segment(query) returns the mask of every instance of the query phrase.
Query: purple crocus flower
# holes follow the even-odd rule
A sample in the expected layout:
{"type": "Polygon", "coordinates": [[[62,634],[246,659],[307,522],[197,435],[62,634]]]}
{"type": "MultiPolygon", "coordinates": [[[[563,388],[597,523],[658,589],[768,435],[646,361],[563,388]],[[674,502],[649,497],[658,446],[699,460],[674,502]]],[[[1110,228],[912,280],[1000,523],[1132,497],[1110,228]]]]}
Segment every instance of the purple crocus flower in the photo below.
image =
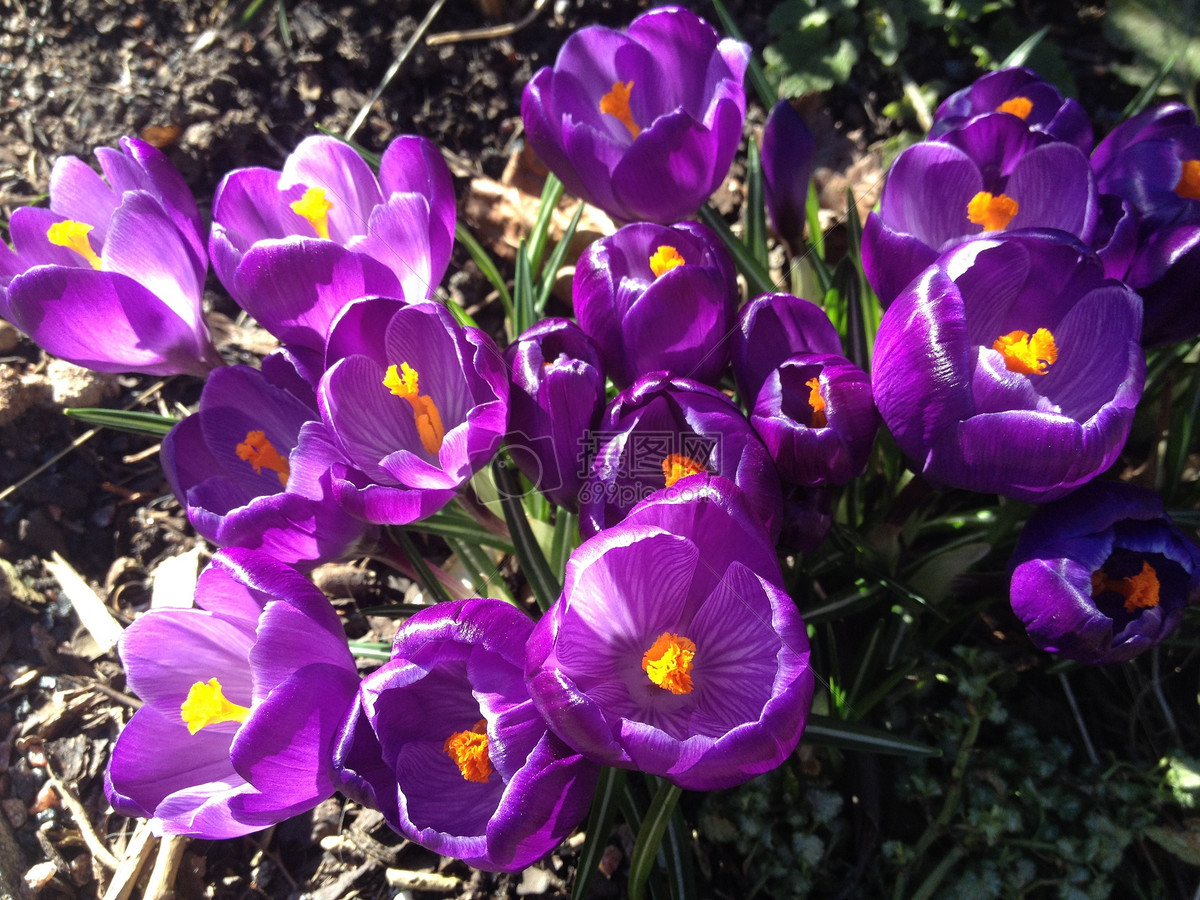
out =
{"type": "Polygon", "coordinates": [[[234,298],[264,326],[286,342],[321,351],[329,323],[346,302],[367,295],[402,296],[411,302],[431,297],[446,268],[452,248],[456,214],[452,177],[436,146],[424,138],[405,135],[394,140],[383,153],[378,180],[364,160],[350,146],[329,136],[307,137],[286,160],[281,172],[259,167],[235,170],[224,178],[214,198],[210,250],[217,275],[234,298]]]}
{"type": "Polygon", "coordinates": [[[640,504],[621,524],[591,538],[574,551],[567,565],[563,594],[535,627],[527,649],[526,676],[535,705],[555,732],[588,757],[606,765],[637,769],[663,777],[686,789],[705,790],[731,787],[779,765],[795,749],[807,718],[814,682],[804,624],[782,585],[773,546],[735,486],[723,479],[694,476],[640,504]]]}
{"type": "Polygon", "coordinates": [[[734,376],[740,396],[747,406],[751,406],[771,372],[791,356],[802,353],[843,355],[839,334],[823,309],[810,301],[783,292],[760,295],[741,309],[731,340],[731,356],[734,376]]]}
{"type": "MultiPolygon", "coordinates": [[[[865,273],[884,307],[939,255],[955,244],[980,233],[1036,228],[1061,230],[1098,250],[1112,278],[1125,273],[1132,248],[1115,222],[1100,221],[1103,209],[1088,158],[1075,145],[1051,140],[1047,135],[1027,129],[1021,120],[1008,114],[979,116],[937,141],[922,142],[903,151],[893,163],[883,190],[879,212],[870,214],[864,226],[862,253],[865,273]]],[[[1109,215],[1120,215],[1120,208],[1106,210],[1109,215]]]]}
{"type": "Polygon", "coordinates": [[[267,374],[244,365],[215,370],[204,385],[198,412],[182,420],[163,440],[161,456],[164,472],[197,532],[218,546],[260,549],[284,563],[308,568],[352,554],[374,540],[377,530],[344,512],[333,499],[328,474],[308,473],[311,485],[298,477],[309,470],[295,452],[302,426],[318,418],[311,387],[308,404],[274,382],[267,374]]]}
{"type": "Polygon", "coordinates": [[[330,469],[334,492],[343,507],[360,518],[380,524],[406,524],[433,513],[454,498],[456,490],[495,455],[506,433],[509,385],[504,359],[490,338],[479,329],[461,326],[441,304],[428,301],[406,304],[387,298],[368,298],[351,303],[332,323],[326,353],[327,370],[317,390],[322,422],[304,426],[299,451],[318,470],[330,469]]]}
{"type": "Polygon", "coordinates": [[[877,407],[900,447],[932,481],[1036,502],[1057,498],[1103,472],[1116,459],[1126,439],[1145,378],[1145,358],[1138,341],[1141,325],[1141,299],[1123,284],[1103,277],[1101,262],[1081,246],[1048,234],[999,235],[975,239],[946,253],[899,296],[883,317],[875,346],[873,384],[877,407]]]}
{"type": "Polygon", "coordinates": [[[740,141],[745,115],[743,79],[751,51],[747,45],[720,37],[712,26],[691,12],[677,7],[659,7],[636,18],[625,32],[597,26],[584,28],[567,37],[553,68],[542,68],[524,89],[522,115],[529,144],[570,191],[621,221],[673,222],[691,216],[725,178],[740,141]]]}
{"type": "Polygon", "coordinates": [[[530,699],[523,677],[525,647],[533,622],[512,606],[499,600],[471,599],[438,604],[411,617],[395,636],[392,659],[365,679],[339,737],[334,760],[342,791],[383,813],[388,824],[403,836],[437,853],[462,859],[473,868],[515,872],[552,851],[586,815],[600,770],[548,731],[530,699]]]}
{"type": "Polygon", "coordinates": [[[1200,310],[1192,300],[1200,286],[1200,130],[1191,108],[1181,103],[1167,103],[1146,111],[1117,126],[1097,147],[1092,158],[1100,189],[1120,197],[1134,208],[1137,221],[1137,250],[1124,279],[1142,295],[1145,305],[1143,343],[1150,346],[1186,339],[1200,332],[1200,310]]]}
{"type": "Polygon", "coordinates": [[[605,406],[605,380],[603,364],[597,347],[577,325],[563,318],[547,318],[532,326],[504,351],[514,386],[510,394],[510,419],[506,445],[520,471],[552,502],[576,512],[581,485],[590,466],[589,443],[605,406]]]}
{"type": "Polygon", "coordinates": [[[1087,115],[1079,103],[1072,99],[1065,99],[1060,92],[1030,69],[1022,67],[1010,67],[984,74],[971,85],[951,95],[938,107],[929,137],[935,139],[961,127],[981,115],[1004,113],[1023,121],[1030,130],[1043,132],[1056,140],[1070,143],[1086,154],[1091,152],[1093,140],[1092,128],[1087,115]]]}
{"type": "Polygon", "coordinates": [[[604,357],[608,375],[618,387],[625,387],[647,372],[661,370],[711,384],[720,379],[729,361],[727,336],[734,319],[738,294],[733,260],[716,235],[700,223],[684,222],[670,227],[647,223],[628,225],[588,246],[577,263],[572,290],[574,309],[580,327],[595,341],[604,357]]]}
{"type": "Polygon", "coordinates": [[[25,207],[14,211],[9,224],[13,250],[0,243],[0,317],[6,318],[51,354],[96,371],[203,375],[222,362],[211,344],[201,306],[207,263],[196,204],[183,179],[161,152],[139,140],[123,137],[120,150],[97,148],[104,179],[75,156],[59,158],[50,173],[50,208],[25,207]]]}
{"type": "Polygon", "coordinates": [[[298,573],[258,552],[236,550],[219,552],[196,584],[196,608],[153,610],[139,618],[124,634],[119,648],[130,688],[145,701],[118,737],[106,772],[105,793],[118,814],[151,818],[155,832],[213,839],[239,836],[263,828],[311,808],[334,792],[330,762],[337,727],[351,706],[358,683],[357,671],[336,613],[324,595],[298,573]]]}
{"type": "Polygon", "coordinates": [[[843,485],[864,472],[879,425],[879,417],[872,398],[869,375],[841,355],[799,354],[788,359],[773,371],[758,394],[750,420],[774,461],[783,481],[803,486],[843,485]]]}
{"type": "Polygon", "coordinates": [[[1011,604],[1037,646],[1087,664],[1104,664],[1126,661],[1164,640],[1180,624],[1186,606],[1200,601],[1200,550],[1171,521],[1156,493],[1128,483],[1094,482],[1065,497],[1038,509],[1025,527],[1011,561],[1011,604]]]}
{"type": "Polygon", "coordinates": [[[761,158],[766,206],[775,230],[794,253],[803,246],[803,234],[806,222],[806,207],[815,154],[815,138],[799,114],[787,99],[779,101],[772,109],[763,130],[761,144],[761,158]]]}
{"type": "Polygon", "coordinates": [[[780,523],[781,491],[778,474],[767,450],[740,409],[719,390],[688,379],[668,377],[664,372],[650,374],[617,396],[608,407],[598,433],[598,445],[591,473],[581,492],[580,531],[587,538],[618,523],[639,502],[662,488],[673,488],[681,478],[700,473],[719,475],[734,482],[748,496],[748,502],[770,534],[777,535],[780,523]]]}

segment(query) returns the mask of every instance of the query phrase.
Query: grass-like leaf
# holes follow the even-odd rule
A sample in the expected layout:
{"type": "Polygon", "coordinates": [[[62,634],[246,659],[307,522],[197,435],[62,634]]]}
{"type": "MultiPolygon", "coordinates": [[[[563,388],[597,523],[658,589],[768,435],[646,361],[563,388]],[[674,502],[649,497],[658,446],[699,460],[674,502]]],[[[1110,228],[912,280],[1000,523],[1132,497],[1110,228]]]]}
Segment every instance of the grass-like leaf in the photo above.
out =
{"type": "Polygon", "coordinates": [[[166,435],[180,420],[175,418],[148,412],[128,410],[118,410],[102,408],[68,408],[63,410],[65,415],[91,425],[130,432],[145,434],[161,437],[166,435]]]}

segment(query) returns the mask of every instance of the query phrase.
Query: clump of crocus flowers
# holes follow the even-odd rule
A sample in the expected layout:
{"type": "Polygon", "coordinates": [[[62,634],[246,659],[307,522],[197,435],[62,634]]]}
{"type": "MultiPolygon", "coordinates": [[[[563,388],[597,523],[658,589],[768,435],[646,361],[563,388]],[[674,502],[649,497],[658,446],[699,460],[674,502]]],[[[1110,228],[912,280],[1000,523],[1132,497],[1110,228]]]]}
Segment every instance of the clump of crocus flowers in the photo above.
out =
{"type": "MultiPolygon", "coordinates": [[[[488,870],[517,871],[553,851],[585,817],[602,766],[635,769],[692,791],[732,787],[787,762],[802,738],[816,686],[807,630],[776,552],[810,554],[845,519],[842,489],[876,466],[880,424],[926,483],[1037,503],[1011,561],[1011,605],[1037,646],[1089,664],[1125,661],[1169,637],[1200,593],[1200,553],[1151,492],[1102,478],[1122,453],[1147,378],[1144,346],[1196,335],[1200,319],[1179,300],[1200,282],[1200,129],[1190,111],[1173,104],[1131,118],[1095,147],[1081,108],[1025,68],[991,73],[941,104],[930,139],[901,153],[863,233],[863,268],[885,311],[871,357],[846,345],[823,306],[777,291],[740,304],[736,262],[719,235],[692,218],[727,174],[743,132],[748,49],[686,10],[664,6],[621,30],[584,28],[526,88],[522,106],[528,142],[569,189],[623,224],[581,254],[570,291],[574,318],[542,318],[504,348],[437,296],[457,228],[453,182],[437,148],[419,136],[400,136],[383,151],[378,174],[349,146],[326,135],[307,138],[278,168],[237,169],[218,186],[207,243],[192,195],[162,154],[134,139],[98,153],[104,179],[79,160],[60,160],[51,178],[49,209],[20,209],[10,220],[13,249],[0,245],[0,313],[53,353],[104,371],[208,375],[197,411],[174,426],[161,446],[165,476],[198,533],[221,549],[199,579],[192,609],[151,609],[128,629],[120,649],[131,687],[145,702],[116,741],[105,790],[118,813],[149,818],[157,832],[216,838],[246,834],[310,808],[338,790],[375,809],[406,839],[488,870]],[[457,502],[495,529],[472,487],[503,447],[571,541],[576,514],[582,542],[568,555],[561,590],[539,617],[531,604],[467,596],[429,605],[401,623],[387,662],[361,678],[335,609],[303,573],[325,562],[390,553],[389,527],[417,524],[457,502]],[[209,257],[224,288],[281,343],[258,367],[221,365],[205,325],[200,301],[209,257]]],[[[794,253],[801,245],[814,138],[787,102],[773,109],[761,145],[771,222],[794,253]]]]}

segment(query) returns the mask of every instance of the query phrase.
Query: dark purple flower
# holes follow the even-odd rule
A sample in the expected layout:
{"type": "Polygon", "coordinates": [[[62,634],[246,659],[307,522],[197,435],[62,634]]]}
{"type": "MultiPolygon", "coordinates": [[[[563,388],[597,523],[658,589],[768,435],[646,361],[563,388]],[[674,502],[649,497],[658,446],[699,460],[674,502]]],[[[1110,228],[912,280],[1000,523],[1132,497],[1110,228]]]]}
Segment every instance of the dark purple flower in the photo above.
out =
{"type": "Polygon", "coordinates": [[[660,7],[637,17],[625,32],[597,26],[583,28],[567,38],[553,68],[542,68],[524,89],[522,115],[528,143],[570,191],[623,222],[642,220],[667,224],[692,215],[725,178],[740,141],[745,114],[743,79],[751,51],[747,45],[720,37],[708,22],[679,7],[660,7]]]}
{"type": "Polygon", "coordinates": [[[282,562],[308,568],[352,554],[374,539],[377,530],[344,512],[333,499],[328,478],[316,473],[313,485],[293,478],[293,469],[305,468],[296,451],[301,426],[318,418],[314,398],[307,404],[269,379],[264,373],[243,365],[215,370],[204,385],[198,411],[177,424],[163,440],[161,458],[165,474],[197,532],[220,547],[260,549],[282,562]]]}
{"type": "Polygon", "coordinates": [[[1011,562],[1011,604],[1037,646],[1087,664],[1104,664],[1126,661],[1164,640],[1180,624],[1186,606],[1200,601],[1200,551],[1164,512],[1161,499],[1154,492],[1128,483],[1094,482],[1061,499],[1037,509],[1024,529],[1011,562]]]}
{"type": "Polygon", "coordinates": [[[1138,341],[1141,325],[1141,299],[1123,284],[1104,277],[1100,261],[1082,247],[1051,234],[1011,234],[976,239],[947,252],[906,289],[884,315],[875,345],[873,380],[876,405],[899,446],[932,481],[1036,502],[1055,499],[1096,476],[1114,462],[1126,439],[1145,378],[1145,358],[1138,341]]]}
{"type": "Polygon", "coordinates": [[[586,756],[606,765],[637,769],[664,777],[685,789],[706,790],[733,786],[778,766],[795,748],[807,719],[814,682],[804,624],[782,585],[771,541],[734,486],[723,479],[695,476],[639,505],[622,523],[595,536],[576,549],[568,562],[563,594],[536,626],[528,646],[526,670],[530,693],[552,730],[586,756]]]}
{"type": "Polygon", "coordinates": [[[938,107],[929,137],[935,139],[963,126],[980,115],[1005,113],[1023,121],[1028,129],[1043,132],[1057,140],[1070,143],[1086,154],[1092,150],[1093,136],[1090,121],[1082,107],[1074,99],[1064,99],[1061,93],[1028,68],[1010,67],[985,74],[969,86],[951,95],[938,107]]]}
{"type": "Polygon", "coordinates": [[[24,207],[13,212],[9,225],[14,250],[0,243],[0,314],[50,353],[95,371],[203,375],[222,362],[211,344],[201,305],[207,262],[196,203],[182,178],[160,151],[134,138],[122,138],[120,151],[102,147],[95,151],[108,182],[75,156],[58,159],[50,176],[50,208],[24,207]]]}
{"type": "Polygon", "coordinates": [[[794,253],[803,246],[803,234],[806,222],[806,209],[815,151],[815,138],[791,103],[785,99],[778,102],[771,111],[763,130],[761,146],[761,157],[766,205],[774,228],[794,253]]]}
{"type": "Polygon", "coordinates": [[[210,246],[214,267],[223,284],[243,307],[282,341],[321,350],[328,327],[345,302],[371,295],[402,296],[411,302],[431,297],[446,269],[452,248],[456,213],[452,178],[440,153],[430,141],[413,135],[396,138],[383,153],[378,179],[354,148],[329,136],[307,137],[287,159],[281,172],[263,168],[236,169],[224,178],[213,201],[214,223],[210,246]]]}
{"type": "Polygon", "coordinates": [[[507,368],[500,352],[485,332],[460,325],[440,303],[424,301],[406,305],[385,297],[352,302],[332,323],[326,353],[327,371],[319,383],[318,398],[323,425],[307,425],[299,443],[312,462],[331,469],[334,491],[344,508],[361,518],[380,524],[407,524],[442,508],[468,479],[494,456],[506,434],[509,386],[507,368]]]}
{"type": "Polygon", "coordinates": [[[864,472],[879,425],[879,416],[872,400],[870,377],[861,369],[840,355],[800,354],[788,359],[775,369],[759,391],[750,420],[774,461],[783,481],[803,486],[843,485],[864,472]]]}
{"type": "Polygon", "coordinates": [[[540,320],[505,350],[513,387],[510,393],[510,420],[506,444],[514,462],[535,487],[554,503],[577,512],[580,488],[590,465],[589,444],[605,405],[605,375],[600,353],[589,337],[575,323],[558,317],[540,320]]]}
{"type": "Polygon", "coordinates": [[[939,255],[955,244],[980,233],[1037,228],[1062,230],[1100,252],[1113,277],[1123,274],[1128,263],[1128,246],[1120,244],[1126,255],[1109,260],[1109,248],[1094,246],[1098,232],[1111,239],[1112,225],[1100,229],[1101,203],[1088,158],[1074,145],[1050,140],[1046,135],[1026,129],[1020,120],[1007,114],[978,117],[939,141],[922,142],[903,151],[890,168],[877,213],[871,213],[864,227],[862,251],[864,270],[884,307],[939,255]]]}
{"type": "Polygon", "coordinates": [[[608,375],[618,387],[625,387],[648,372],[661,370],[707,383],[716,383],[730,361],[727,337],[733,323],[738,297],[734,262],[715,234],[700,223],[684,222],[670,227],[647,223],[628,225],[588,246],[577,263],[572,290],[574,309],[580,327],[595,341],[604,357],[608,375]]]}
{"type": "Polygon", "coordinates": [[[773,535],[778,533],[782,491],[773,461],[742,411],[719,390],[687,379],[671,378],[661,372],[646,376],[616,397],[607,409],[597,437],[598,445],[591,473],[581,492],[580,529],[585,538],[619,523],[636,504],[662,488],[672,488],[680,478],[701,473],[717,474],[736,483],[765,527],[773,535]]]}
{"type": "Polygon", "coordinates": [[[219,552],[196,586],[196,608],[151,610],[126,630],[119,648],[130,688],[145,702],[125,727],[114,746],[105,781],[105,793],[118,814],[151,818],[155,832],[213,839],[243,836],[311,808],[334,792],[330,762],[336,730],[352,703],[359,679],[338,618],[325,596],[298,573],[260,553],[239,550],[219,552]]]}
{"type": "Polygon", "coordinates": [[[733,372],[739,395],[747,406],[751,406],[770,373],[791,356],[803,353],[842,355],[843,350],[837,331],[823,309],[812,302],[784,293],[760,295],[741,309],[731,341],[731,353],[733,372]]]}
{"type": "Polygon", "coordinates": [[[1167,103],[1144,112],[1121,124],[1100,143],[1092,157],[1100,189],[1121,198],[1133,208],[1137,224],[1137,249],[1124,280],[1142,295],[1146,307],[1142,341],[1148,347],[1181,340],[1200,332],[1200,308],[1193,300],[1200,287],[1200,260],[1197,255],[1200,232],[1200,129],[1190,108],[1181,103],[1167,103]]]}
{"type": "Polygon", "coordinates": [[[382,811],[389,825],[405,837],[429,849],[486,870],[516,871],[552,851],[587,814],[599,769],[550,733],[533,705],[523,680],[524,649],[533,624],[522,612],[499,600],[472,599],[438,604],[411,617],[395,636],[392,659],[365,679],[339,737],[334,759],[342,790],[367,805],[382,811]]]}

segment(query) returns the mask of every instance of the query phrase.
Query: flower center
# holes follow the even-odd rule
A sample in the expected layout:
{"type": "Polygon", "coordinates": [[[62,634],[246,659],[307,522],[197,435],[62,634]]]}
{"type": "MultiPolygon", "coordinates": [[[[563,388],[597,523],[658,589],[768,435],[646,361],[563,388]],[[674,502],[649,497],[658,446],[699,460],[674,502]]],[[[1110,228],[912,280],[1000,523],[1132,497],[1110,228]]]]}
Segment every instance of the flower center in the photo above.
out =
{"type": "Polygon", "coordinates": [[[820,392],[821,384],[819,378],[815,376],[804,383],[810,390],[808,403],[812,410],[812,426],[816,428],[826,427],[827,423],[826,404],[820,392]]]}
{"type": "Polygon", "coordinates": [[[1024,96],[1017,96],[1005,101],[996,108],[996,112],[1002,112],[1011,114],[1023,120],[1027,119],[1033,107],[1032,101],[1024,96]]]}
{"type": "Polygon", "coordinates": [[[1017,330],[998,337],[992,347],[1002,355],[1006,366],[1010,371],[1027,375],[1044,375],[1048,373],[1049,368],[1057,359],[1057,349],[1053,336],[1047,328],[1040,328],[1031,336],[1028,332],[1017,330]]]}
{"type": "Polygon", "coordinates": [[[192,685],[186,698],[180,708],[181,719],[187,726],[190,734],[195,734],[201,729],[211,725],[226,722],[244,722],[250,712],[249,708],[232,703],[224,696],[220,682],[214,677],[207,682],[199,681],[192,685]]]}
{"type": "Polygon", "coordinates": [[[675,247],[663,245],[658,247],[656,252],[650,257],[649,264],[656,279],[667,272],[679,266],[684,265],[685,260],[675,247]]]}
{"type": "Polygon", "coordinates": [[[693,688],[691,674],[693,667],[693,661],[697,648],[693,641],[685,637],[664,631],[644,654],[642,660],[642,667],[652,682],[665,690],[677,695],[690,693],[693,688]]]}
{"type": "Polygon", "coordinates": [[[1160,602],[1160,585],[1155,571],[1148,561],[1143,561],[1143,567],[1139,573],[1125,578],[1117,579],[1110,578],[1103,568],[1096,570],[1091,577],[1093,599],[1106,591],[1115,592],[1124,598],[1124,610],[1131,613],[1141,609],[1157,607],[1160,602]]]}
{"type": "Polygon", "coordinates": [[[330,236],[328,224],[328,213],[333,208],[333,204],[325,198],[326,189],[318,187],[308,187],[301,198],[289,204],[291,209],[310,223],[319,238],[329,240],[330,236]]]}
{"type": "Polygon", "coordinates": [[[1200,200],[1200,160],[1190,159],[1183,161],[1180,179],[1174,189],[1177,194],[1185,199],[1200,200]]]}
{"type": "Polygon", "coordinates": [[[632,80],[624,83],[618,81],[613,84],[611,91],[600,98],[599,107],[601,113],[613,116],[625,126],[634,139],[640,134],[641,128],[634,120],[629,105],[630,92],[634,83],[632,80]]]}
{"type": "Polygon", "coordinates": [[[466,781],[486,783],[493,771],[490,761],[485,719],[480,719],[472,729],[454,733],[444,741],[443,751],[453,760],[466,781]]]}
{"type": "Polygon", "coordinates": [[[101,260],[91,246],[88,237],[89,232],[93,231],[93,226],[75,220],[65,220],[52,224],[47,231],[47,239],[51,244],[68,248],[81,256],[90,263],[93,268],[99,270],[101,266],[101,260]]]}
{"type": "Polygon", "coordinates": [[[967,207],[967,215],[970,222],[982,226],[984,231],[997,231],[1004,230],[1018,213],[1018,202],[1003,193],[996,195],[981,190],[970,200],[967,207]]]}
{"type": "Polygon", "coordinates": [[[238,458],[248,463],[253,467],[256,474],[261,474],[263,467],[276,473],[282,486],[286,488],[288,478],[290,474],[290,467],[287,459],[280,454],[261,430],[254,430],[247,433],[245,440],[234,448],[238,458]]]}
{"type": "Polygon", "coordinates": [[[399,368],[394,364],[388,367],[383,384],[391,393],[408,401],[412,407],[418,434],[426,451],[431,454],[438,454],[444,438],[444,429],[439,410],[431,396],[419,394],[419,373],[406,362],[402,362],[399,368]]]}
{"type": "Polygon", "coordinates": [[[682,478],[689,476],[706,472],[706,467],[696,460],[683,454],[671,453],[664,458],[662,464],[665,482],[665,487],[671,487],[682,478]]]}

